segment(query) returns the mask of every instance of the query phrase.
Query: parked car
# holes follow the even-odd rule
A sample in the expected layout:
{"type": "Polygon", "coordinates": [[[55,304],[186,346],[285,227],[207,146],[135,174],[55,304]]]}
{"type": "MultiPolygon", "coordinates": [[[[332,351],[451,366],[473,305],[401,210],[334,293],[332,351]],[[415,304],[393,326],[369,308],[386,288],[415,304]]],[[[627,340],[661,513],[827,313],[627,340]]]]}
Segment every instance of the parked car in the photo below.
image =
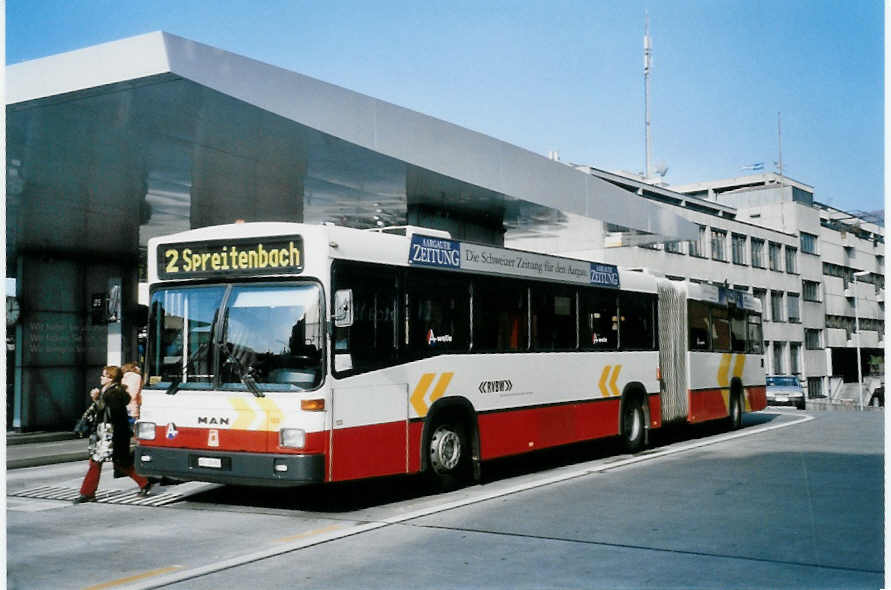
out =
{"type": "Polygon", "coordinates": [[[774,375],[766,377],[766,390],[768,405],[793,405],[800,409],[805,409],[805,395],[801,383],[797,377],[793,375],[774,375]]]}
{"type": "Polygon", "coordinates": [[[884,386],[882,385],[874,390],[869,401],[869,405],[875,407],[884,406],[884,386]]]}

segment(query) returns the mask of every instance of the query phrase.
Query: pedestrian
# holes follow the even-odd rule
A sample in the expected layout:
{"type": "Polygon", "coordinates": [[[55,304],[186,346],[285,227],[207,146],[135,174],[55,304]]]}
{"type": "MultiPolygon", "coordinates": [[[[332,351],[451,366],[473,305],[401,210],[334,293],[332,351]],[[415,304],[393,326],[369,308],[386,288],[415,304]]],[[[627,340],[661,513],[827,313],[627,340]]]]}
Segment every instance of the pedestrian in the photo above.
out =
{"type": "Polygon", "coordinates": [[[127,392],[130,396],[130,401],[127,405],[127,412],[132,432],[135,422],[139,417],[141,402],[141,392],[143,380],[140,368],[136,363],[131,362],[124,364],[121,368],[123,375],[121,381],[127,392]]]}
{"type": "Polygon", "coordinates": [[[95,493],[98,487],[103,463],[111,459],[116,470],[132,478],[140,487],[140,495],[147,496],[152,484],[148,480],[135,472],[130,451],[130,433],[126,407],[130,400],[130,396],[121,384],[122,374],[121,368],[116,366],[105,366],[100,379],[100,388],[93,388],[90,395],[97,403],[98,420],[90,435],[90,450],[89,467],[80,490],[80,496],[74,500],[74,504],[95,501],[95,493]]]}

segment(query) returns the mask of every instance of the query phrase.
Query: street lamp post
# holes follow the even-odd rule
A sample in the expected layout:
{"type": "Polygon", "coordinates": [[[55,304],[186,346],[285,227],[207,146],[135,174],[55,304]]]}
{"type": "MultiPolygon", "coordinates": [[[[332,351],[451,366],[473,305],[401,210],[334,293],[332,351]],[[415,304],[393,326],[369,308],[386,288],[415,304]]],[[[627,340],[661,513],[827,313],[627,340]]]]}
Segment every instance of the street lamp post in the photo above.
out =
{"type": "Polygon", "coordinates": [[[857,337],[856,341],[857,363],[859,394],[859,409],[863,411],[863,386],[861,358],[861,335],[859,327],[859,316],[857,310],[857,279],[870,274],[870,271],[860,271],[853,274],[854,280],[852,283],[854,298],[855,329],[857,337]]]}

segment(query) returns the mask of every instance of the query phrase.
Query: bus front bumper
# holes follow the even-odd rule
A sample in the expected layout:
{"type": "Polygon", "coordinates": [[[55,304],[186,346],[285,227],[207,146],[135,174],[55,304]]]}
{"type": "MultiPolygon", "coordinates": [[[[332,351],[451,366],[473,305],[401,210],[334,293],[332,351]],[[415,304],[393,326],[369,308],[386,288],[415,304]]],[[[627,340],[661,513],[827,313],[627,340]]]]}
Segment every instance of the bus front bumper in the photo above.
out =
{"type": "Polygon", "coordinates": [[[324,454],[303,455],[221,452],[213,452],[202,450],[145,446],[137,445],[134,464],[136,471],[144,476],[163,477],[187,481],[202,481],[227,484],[284,487],[306,485],[324,482],[324,454]]]}

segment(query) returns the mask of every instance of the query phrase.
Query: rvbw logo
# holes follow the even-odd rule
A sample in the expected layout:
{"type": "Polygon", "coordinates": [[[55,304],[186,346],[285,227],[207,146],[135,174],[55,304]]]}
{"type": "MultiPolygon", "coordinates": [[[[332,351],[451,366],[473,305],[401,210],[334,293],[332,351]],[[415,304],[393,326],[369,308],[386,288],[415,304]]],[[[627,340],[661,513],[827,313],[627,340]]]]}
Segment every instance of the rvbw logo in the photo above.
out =
{"type": "Polygon", "coordinates": [[[493,380],[481,382],[479,388],[480,393],[498,393],[507,392],[512,389],[512,382],[508,379],[503,379],[499,380],[493,380]]]}

